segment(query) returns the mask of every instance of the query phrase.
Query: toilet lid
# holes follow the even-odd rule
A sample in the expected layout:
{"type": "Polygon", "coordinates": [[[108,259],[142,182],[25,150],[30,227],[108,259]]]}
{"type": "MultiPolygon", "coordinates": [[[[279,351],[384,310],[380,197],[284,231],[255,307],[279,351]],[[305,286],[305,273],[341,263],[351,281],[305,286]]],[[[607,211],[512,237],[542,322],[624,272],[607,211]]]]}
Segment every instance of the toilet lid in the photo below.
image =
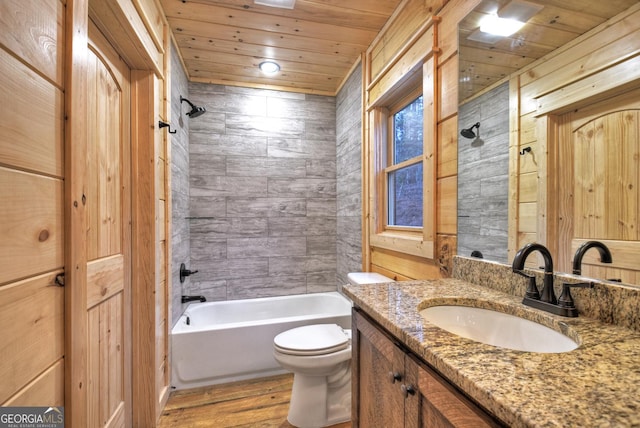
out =
{"type": "Polygon", "coordinates": [[[349,337],[346,331],[341,327],[335,324],[320,324],[299,327],[284,332],[277,335],[274,339],[274,345],[277,350],[283,353],[294,355],[321,355],[339,351],[348,347],[349,343],[349,337]]]}

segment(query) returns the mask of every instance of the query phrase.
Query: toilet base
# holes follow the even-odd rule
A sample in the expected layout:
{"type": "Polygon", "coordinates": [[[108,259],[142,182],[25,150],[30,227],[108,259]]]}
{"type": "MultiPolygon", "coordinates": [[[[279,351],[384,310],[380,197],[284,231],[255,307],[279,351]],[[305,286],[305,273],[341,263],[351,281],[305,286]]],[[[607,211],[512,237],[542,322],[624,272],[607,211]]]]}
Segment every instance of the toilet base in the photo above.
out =
{"type": "Polygon", "coordinates": [[[287,421],[298,428],[320,428],[348,421],[351,417],[351,388],[350,361],[348,360],[339,365],[329,376],[313,376],[295,372],[287,421]]]}

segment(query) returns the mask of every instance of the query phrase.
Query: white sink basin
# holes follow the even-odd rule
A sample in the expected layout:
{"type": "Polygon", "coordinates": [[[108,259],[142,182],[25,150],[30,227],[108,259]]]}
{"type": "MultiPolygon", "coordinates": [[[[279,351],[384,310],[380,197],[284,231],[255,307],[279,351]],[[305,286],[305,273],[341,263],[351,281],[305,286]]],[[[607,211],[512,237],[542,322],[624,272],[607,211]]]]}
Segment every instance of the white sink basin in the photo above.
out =
{"type": "Polygon", "coordinates": [[[429,307],[420,311],[420,315],[427,321],[451,333],[482,343],[499,347],[522,351],[542,353],[559,353],[566,352],[576,349],[579,345],[572,339],[544,325],[515,316],[491,310],[471,307],[451,305],[429,307]]]}

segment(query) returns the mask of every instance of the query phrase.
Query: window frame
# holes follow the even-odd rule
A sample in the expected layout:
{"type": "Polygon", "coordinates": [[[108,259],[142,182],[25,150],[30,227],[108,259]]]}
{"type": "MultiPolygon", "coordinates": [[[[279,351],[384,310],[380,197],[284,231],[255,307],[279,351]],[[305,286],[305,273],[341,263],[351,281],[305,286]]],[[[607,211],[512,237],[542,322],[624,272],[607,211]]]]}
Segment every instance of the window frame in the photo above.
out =
{"type": "MultiPolygon", "coordinates": [[[[391,225],[389,220],[390,214],[390,201],[389,174],[412,165],[422,164],[424,169],[424,136],[423,139],[423,153],[417,156],[410,158],[398,163],[393,163],[393,158],[395,137],[394,132],[389,132],[389,130],[393,131],[395,127],[394,120],[395,114],[402,110],[412,103],[418,98],[424,94],[421,85],[416,85],[413,89],[408,92],[388,108],[389,113],[386,124],[387,128],[386,155],[386,165],[383,170],[384,178],[384,212],[383,231],[397,231],[415,234],[420,233],[421,235],[424,225],[424,203],[422,212],[423,222],[422,226],[405,226],[391,225]]],[[[424,200],[424,176],[423,178],[423,198],[424,200]]],[[[424,134],[424,119],[423,121],[423,136],[424,134]]]]}
{"type": "Polygon", "coordinates": [[[372,104],[367,109],[368,114],[369,188],[369,204],[368,233],[370,246],[433,260],[435,252],[435,234],[437,217],[436,194],[436,156],[435,143],[437,137],[435,88],[437,72],[435,58],[431,54],[425,60],[393,85],[372,104]],[[389,123],[394,108],[406,105],[418,96],[421,89],[423,97],[423,151],[422,155],[423,173],[423,228],[400,226],[386,227],[388,210],[386,176],[387,160],[389,156],[389,123]]]}

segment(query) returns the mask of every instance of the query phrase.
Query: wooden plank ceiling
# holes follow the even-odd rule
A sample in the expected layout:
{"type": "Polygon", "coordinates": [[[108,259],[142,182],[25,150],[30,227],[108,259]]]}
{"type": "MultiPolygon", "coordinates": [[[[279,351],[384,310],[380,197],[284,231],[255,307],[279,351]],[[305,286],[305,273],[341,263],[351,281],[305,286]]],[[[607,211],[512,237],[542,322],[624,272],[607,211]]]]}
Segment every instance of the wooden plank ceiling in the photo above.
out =
{"type": "Polygon", "coordinates": [[[601,24],[612,17],[638,4],[638,0],[531,0],[519,2],[536,4],[544,7],[531,18],[523,28],[511,36],[503,38],[493,44],[474,41],[467,38],[479,28],[481,19],[490,13],[499,12],[504,7],[520,0],[484,0],[459,24],[459,61],[460,79],[459,96],[462,101],[508,76],[516,71],[601,24]]]}
{"type": "MultiPolygon", "coordinates": [[[[255,4],[253,0],[160,0],[164,9],[191,81],[269,88],[328,95],[334,95],[361,54],[365,51],[402,0],[296,0],[294,9],[274,8],[255,4]],[[258,68],[259,63],[269,59],[280,63],[281,71],[274,76],[265,76],[258,68]]],[[[528,0],[544,7],[520,31],[493,44],[471,41],[466,38],[478,28],[480,19],[487,14],[498,11],[510,3],[526,2],[522,0],[484,0],[460,25],[460,99],[464,99],[500,80],[636,4],[639,0],[528,0]]]]}
{"type": "Polygon", "coordinates": [[[162,4],[187,69],[189,80],[194,81],[282,89],[301,92],[334,95],[352,67],[393,13],[400,0],[296,0],[294,9],[275,8],[254,4],[253,0],[161,0],[162,4]],[[281,71],[272,77],[265,76],[257,67],[263,60],[275,60],[281,67],[281,71]]]}

